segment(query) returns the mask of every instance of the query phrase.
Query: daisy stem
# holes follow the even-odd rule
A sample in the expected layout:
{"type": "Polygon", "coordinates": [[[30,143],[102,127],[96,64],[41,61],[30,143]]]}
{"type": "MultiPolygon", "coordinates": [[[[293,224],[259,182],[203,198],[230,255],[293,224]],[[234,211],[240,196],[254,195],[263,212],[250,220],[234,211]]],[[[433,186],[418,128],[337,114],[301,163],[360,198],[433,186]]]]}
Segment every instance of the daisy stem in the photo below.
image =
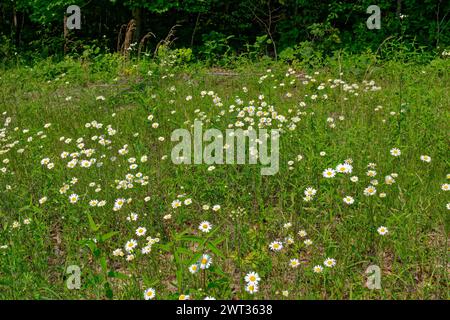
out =
{"type": "Polygon", "coordinates": [[[206,269],[202,270],[202,284],[203,290],[206,290],[206,269]]]}

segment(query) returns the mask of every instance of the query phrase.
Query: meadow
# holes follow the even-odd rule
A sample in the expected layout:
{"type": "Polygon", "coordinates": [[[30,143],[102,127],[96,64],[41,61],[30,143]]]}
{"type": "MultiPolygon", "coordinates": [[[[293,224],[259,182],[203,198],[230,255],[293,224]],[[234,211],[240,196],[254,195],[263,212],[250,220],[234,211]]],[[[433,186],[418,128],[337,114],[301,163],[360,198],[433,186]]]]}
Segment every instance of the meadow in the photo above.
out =
{"type": "Polygon", "coordinates": [[[444,299],[448,299],[448,226],[450,177],[448,142],[448,122],[450,99],[450,60],[441,58],[420,65],[398,61],[372,62],[337,61],[315,69],[266,60],[229,69],[208,68],[201,65],[178,65],[165,61],[127,60],[117,55],[107,55],[94,59],[44,60],[30,67],[1,68],[0,75],[0,299],[444,299]],[[275,175],[260,175],[260,164],[173,164],[171,133],[178,128],[190,130],[197,119],[205,128],[280,129],[279,170],[275,175]],[[368,269],[379,270],[380,287],[372,288],[368,269]],[[73,269],[81,271],[78,283],[73,269]]]}

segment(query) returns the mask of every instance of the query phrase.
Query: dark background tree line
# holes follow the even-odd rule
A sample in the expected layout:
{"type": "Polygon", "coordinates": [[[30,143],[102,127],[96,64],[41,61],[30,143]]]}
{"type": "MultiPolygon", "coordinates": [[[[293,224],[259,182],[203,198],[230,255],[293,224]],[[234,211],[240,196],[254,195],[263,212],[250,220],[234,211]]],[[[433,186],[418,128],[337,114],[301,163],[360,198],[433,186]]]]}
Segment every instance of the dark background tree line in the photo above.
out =
{"type": "Polygon", "coordinates": [[[143,45],[143,49],[151,53],[172,29],[171,39],[166,39],[172,46],[180,48],[191,48],[194,56],[201,59],[228,54],[237,55],[251,51],[277,58],[297,54],[306,48],[328,54],[339,49],[357,53],[369,50],[375,51],[387,39],[395,39],[414,48],[429,51],[439,51],[449,46],[450,40],[449,23],[450,1],[438,0],[368,0],[353,1],[327,0],[152,0],[0,0],[0,55],[7,58],[17,54],[41,57],[82,52],[86,47],[94,45],[97,51],[118,51],[125,40],[126,26],[133,19],[133,29],[129,34],[131,44],[143,45]],[[81,30],[64,30],[64,16],[69,5],[80,5],[82,19],[81,30]],[[367,6],[377,4],[381,9],[381,30],[367,30],[367,6]]]}

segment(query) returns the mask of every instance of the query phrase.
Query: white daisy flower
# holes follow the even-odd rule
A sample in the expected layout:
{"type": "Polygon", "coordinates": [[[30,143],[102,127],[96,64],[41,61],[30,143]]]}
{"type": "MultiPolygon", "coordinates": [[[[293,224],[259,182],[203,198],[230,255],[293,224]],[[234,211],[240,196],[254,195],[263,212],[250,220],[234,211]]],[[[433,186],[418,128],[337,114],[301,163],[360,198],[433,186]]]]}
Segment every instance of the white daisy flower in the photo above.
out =
{"type": "Polygon", "coordinates": [[[138,227],[135,232],[137,236],[143,236],[145,235],[147,230],[146,229],[145,227],[138,227]]]}
{"type": "Polygon", "coordinates": [[[324,170],[322,174],[324,178],[331,178],[335,177],[336,173],[336,171],[335,170],[331,168],[328,168],[324,170]]]}
{"type": "Polygon", "coordinates": [[[200,268],[203,269],[208,269],[212,263],[212,258],[207,254],[203,254],[199,263],[200,263],[200,268]]]}
{"type": "Polygon", "coordinates": [[[246,291],[251,294],[253,294],[257,292],[258,292],[258,285],[253,283],[250,283],[246,285],[245,290],[246,291]]]}
{"type": "Polygon", "coordinates": [[[189,268],[189,272],[193,274],[197,272],[198,272],[199,268],[199,265],[197,264],[192,264],[189,268]]]}
{"type": "Polygon", "coordinates": [[[260,279],[260,275],[259,277],[258,273],[252,271],[247,274],[244,279],[246,282],[250,284],[250,283],[255,284],[259,283],[260,279]]]}
{"type": "Polygon", "coordinates": [[[69,202],[73,204],[77,202],[79,198],[80,197],[76,194],[71,194],[69,197],[69,202]]]}
{"type": "Polygon", "coordinates": [[[380,226],[377,230],[377,231],[379,234],[384,236],[385,235],[388,233],[388,229],[386,227],[382,226],[380,226]]]}
{"type": "Polygon", "coordinates": [[[180,200],[177,199],[171,202],[173,203],[171,204],[172,208],[176,209],[177,208],[181,206],[182,204],[180,200]]]}
{"type": "Polygon", "coordinates": [[[308,234],[307,233],[305,230],[300,230],[298,233],[299,236],[303,238],[304,237],[308,234]]]}
{"type": "Polygon", "coordinates": [[[297,268],[300,264],[299,260],[294,258],[295,259],[291,259],[290,262],[290,266],[293,268],[297,268]]]}
{"type": "Polygon", "coordinates": [[[376,188],[373,186],[368,186],[368,187],[364,189],[364,195],[367,196],[371,196],[375,194],[376,194],[376,188]]]}
{"type": "Polygon", "coordinates": [[[123,251],[121,250],[123,249],[115,249],[113,252],[113,256],[118,256],[123,257],[124,255],[123,251]]]}
{"type": "Polygon", "coordinates": [[[343,198],[343,200],[345,203],[350,205],[354,203],[354,198],[350,196],[347,196],[343,198]]]}
{"type": "Polygon", "coordinates": [[[273,241],[273,242],[269,244],[269,248],[273,251],[278,251],[282,250],[283,246],[283,244],[281,242],[277,241],[273,241]]]}
{"type": "Polygon", "coordinates": [[[156,292],[155,294],[155,289],[151,288],[149,288],[144,291],[144,296],[145,300],[150,300],[155,298],[156,292]]]}
{"type": "Polygon", "coordinates": [[[340,164],[336,167],[336,171],[339,173],[342,173],[347,174],[351,173],[353,168],[350,164],[346,163],[342,164],[340,164]]]}
{"type": "Polygon", "coordinates": [[[397,157],[401,155],[401,153],[400,149],[396,148],[392,148],[390,151],[390,154],[395,157],[397,157]]]}
{"type": "Polygon", "coordinates": [[[212,228],[212,224],[211,223],[207,221],[202,221],[204,222],[201,222],[198,228],[201,231],[205,233],[209,233],[212,228]]]}
{"type": "Polygon", "coordinates": [[[319,265],[317,265],[313,267],[314,274],[315,273],[322,273],[323,271],[323,267],[319,265]]]}
{"type": "Polygon", "coordinates": [[[336,264],[336,260],[333,258],[328,258],[324,261],[324,265],[327,267],[331,267],[330,268],[335,266],[336,264]]]}
{"type": "Polygon", "coordinates": [[[311,187],[307,187],[304,192],[305,196],[309,196],[310,197],[314,196],[317,192],[317,190],[311,187]]]}
{"type": "Polygon", "coordinates": [[[131,252],[137,245],[137,241],[133,239],[132,239],[128,241],[127,242],[125,246],[125,250],[128,252],[131,252]]]}

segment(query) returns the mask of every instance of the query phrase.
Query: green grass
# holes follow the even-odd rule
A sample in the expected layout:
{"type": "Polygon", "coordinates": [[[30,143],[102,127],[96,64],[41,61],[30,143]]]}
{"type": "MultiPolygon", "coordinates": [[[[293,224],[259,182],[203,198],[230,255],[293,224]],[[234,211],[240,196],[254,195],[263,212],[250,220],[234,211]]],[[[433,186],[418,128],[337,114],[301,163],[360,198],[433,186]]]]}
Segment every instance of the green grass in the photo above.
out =
{"type": "MultiPolygon", "coordinates": [[[[448,299],[448,264],[447,248],[449,195],[440,188],[449,181],[448,122],[450,99],[449,60],[437,60],[421,66],[389,62],[369,67],[367,81],[373,80],[380,90],[365,92],[364,75],[368,66],[333,65],[317,70],[294,68],[295,73],[286,78],[287,64],[265,62],[224,71],[227,75],[200,66],[164,67],[149,61],[127,62],[113,56],[90,62],[67,60],[57,63],[45,60],[32,68],[18,67],[0,72],[1,151],[0,159],[6,172],[0,174],[0,246],[0,274],[0,299],[142,299],[144,290],[150,287],[156,289],[156,299],[177,299],[182,293],[201,300],[207,295],[223,299],[448,299]],[[202,119],[206,127],[224,130],[237,120],[237,108],[257,102],[262,93],[267,104],[286,117],[280,142],[280,171],[274,176],[260,176],[260,165],[216,165],[216,170],[208,171],[208,165],[174,165],[170,159],[172,130],[191,127],[195,119],[202,119]],[[70,157],[63,159],[59,155],[64,151],[71,153],[83,149],[96,149],[92,156],[97,161],[89,168],[66,168],[70,157]],[[381,290],[371,290],[366,287],[366,270],[371,264],[381,267],[381,290]],[[353,172],[326,179],[322,177],[323,169],[334,167],[352,158],[353,172]],[[139,242],[133,262],[113,255],[113,249],[122,248],[132,238],[139,242]],[[81,289],[68,290],[66,268],[77,264],[81,270],[81,289]],[[141,172],[148,183],[133,182],[133,188],[117,190],[117,180],[123,180],[128,172],[141,172]],[[211,254],[213,262],[209,269],[191,275],[188,269],[203,253],[211,254]],[[250,270],[260,274],[259,291],[253,295],[246,293],[244,277],[250,270]],[[161,239],[147,256],[140,253],[147,236],[161,239]],[[336,259],[336,265],[315,274],[312,269],[329,257],[336,259]],[[353,93],[340,84],[331,89],[329,79],[341,79],[350,85],[359,84],[353,93]],[[192,199],[192,203],[173,210],[171,203],[179,196],[192,199]],[[373,179],[378,180],[376,196],[365,196],[363,192],[373,179]],[[212,91],[220,97],[223,106],[214,105],[211,96],[201,97],[201,90],[212,91]],[[318,190],[312,201],[303,201],[304,189],[310,186],[318,190]],[[211,233],[201,233],[197,226],[205,219],[213,224],[211,233]],[[133,199],[118,211],[112,211],[117,198],[133,199]],[[284,247],[280,252],[269,251],[269,243],[282,240],[284,247]],[[375,163],[377,175],[372,179],[366,175],[369,163],[375,163]],[[106,200],[104,207],[89,207],[91,199],[106,200]],[[103,136],[112,142],[104,147],[91,137],[103,136]],[[101,129],[86,128],[85,124],[94,120],[104,125],[101,129]],[[146,237],[138,237],[134,232],[140,225],[147,229],[146,237]],[[138,169],[129,170],[128,158],[137,158],[138,169]],[[394,184],[385,184],[385,176],[397,173],[394,184]],[[219,211],[203,210],[204,204],[221,206],[219,211]],[[43,158],[50,158],[55,168],[40,165],[43,158]],[[79,195],[78,203],[71,204],[67,198],[73,193],[79,195]],[[288,261],[299,258],[300,266],[291,269],[288,261]],[[138,221],[129,222],[126,218],[133,212],[139,215],[138,221]],[[384,237],[376,232],[381,225],[390,231],[384,237]],[[292,131],[287,128],[295,116],[300,119],[292,131]],[[402,150],[398,158],[389,154],[392,147],[402,150]],[[351,195],[356,201],[347,206],[342,199],[351,195]],[[126,143],[129,153],[121,157],[118,152],[126,143]],[[63,195],[59,190],[66,182],[71,188],[63,195]],[[420,155],[431,156],[431,163],[421,161],[420,155]],[[108,135],[107,125],[118,131],[113,136],[108,135]],[[78,138],[83,138],[84,146],[76,147],[78,138]],[[350,182],[350,176],[359,176],[359,182],[350,182]],[[295,242],[289,245],[284,241],[290,236],[295,242]],[[308,234],[302,238],[297,234],[301,229],[308,234]],[[333,118],[335,127],[331,128],[327,118],[333,118]],[[312,239],[312,245],[305,246],[304,239],[312,239]],[[141,163],[140,157],[148,155],[148,161],[141,163]],[[236,105],[235,112],[229,112],[229,105],[236,105]],[[79,180],[76,184],[69,183],[74,176],[79,180]],[[236,103],[237,96],[244,102],[241,106],[236,103]],[[326,84],[323,90],[316,89],[322,83],[326,84]],[[2,125],[10,116],[11,124],[2,125]],[[269,76],[259,84],[262,75],[269,76]],[[38,203],[45,195],[47,202],[38,203]],[[281,295],[287,289],[288,297],[281,295]]],[[[258,124],[259,116],[251,116],[258,124]]],[[[273,128],[280,122],[273,119],[273,128]]]]}

